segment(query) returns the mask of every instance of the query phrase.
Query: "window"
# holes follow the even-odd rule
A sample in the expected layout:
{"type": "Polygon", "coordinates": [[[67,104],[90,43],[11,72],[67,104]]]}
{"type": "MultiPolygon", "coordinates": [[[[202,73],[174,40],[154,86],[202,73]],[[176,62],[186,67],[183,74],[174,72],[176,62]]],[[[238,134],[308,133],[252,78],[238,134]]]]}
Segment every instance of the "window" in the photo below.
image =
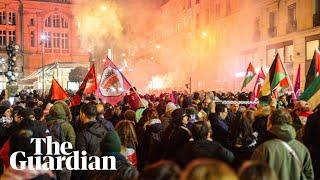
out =
{"type": "Polygon", "coordinates": [[[285,63],[292,63],[293,59],[293,45],[291,41],[287,41],[289,42],[280,43],[275,45],[271,45],[271,47],[268,47],[267,52],[267,64],[270,65],[271,65],[274,59],[276,54],[279,53],[280,59],[285,63]]]}
{"type": "Polygon", "coordinates": [[[16,25],[16,17],[14,12],[9,12],[8,15],[8,25],[16,25]]]}
{"type": "Polygon", "coordinates": [[[305,69],[305,73],[307,74],[311,64],[311,61],[313,57],[315,50],[315,49],[319,48],[320,44],[320,43],[319,39],[314,39],[316,40],[313,40],[306,42],[306,54],[305,69]]]}
{"type": "Polygon", "coordinates": [[[35,35],[34,31],[31,31],[30,36],[30,45],[31,47],[35,47],[35,35]]]}
{"type": "Polygon", "coordinates": [[[68,28],[68,22],[63,18],[61,18],[61,27],[64,28],[68,28]]]}
{"type": "Polygon", "coordinates": [[[59,28],[60,26],[60,16],[58,15],[53,15],[53,27],[59,28]]]}
{"type": "Polygon", "coordinates": [[[1,13],[0,11],[0,25],[5,25],[6,23],[6,14],[3,10],[1,13]]]}
{"type": "Polygon", "coordinates": [[[200,27],[200,15],[198,12],[196,15],[196,23],[195,27],[196,25],[196,29],[197,31],[200,27]]]}
{"type": "Polygon", "coordinates": [[[288,20],[287,29],[287,33],[290,33],[296,31],[297,27],[296,16],[296,3],[293,4],[292,3],[289,7],[288,5],[288,20]]]}
{"type": "Polygon", "coordinates": [[[8,38],[9,42],[11,42],[15,43],[16,41],[15,31],[8,31],[8,38]]]}
{"type": "Polygon", "coordinates": [[[47,40],[45,42],[45,48],[52,48],[52,33],[50,32],[46,32],[44,33],[47,38],[47,40]]]}
{"type": "Polygon", "coordinates": [[[30,24],[28,25],[33,26],[35,25],[34,18],[31,18],[30,20],[30,24]]]}
{"type": "Polygon", "coordinates": [[[191,3],[192,5],[191,1],[192,0],[188,0],[188,8],[191,8],[191,3]]]}
{"type": "Polygon", "coordinates": [[[2,30],[0,30],[0,46],[6,46],[7,42],[6,44],[6,31],[2,30]]]}
{"type": "Polygon", "coordinates": [[[270,12],[269,15],[269,27],[268,31],[269,37],[275,37],[277,33],[276,22],[276,13],[274,12],[270,12]]]}
{"type": "Polygon", "coordinates": [[[52,36],[53,40],[53,48],[57,49],[60,48],[60,33],[53,33],[53,38],[52,36]]]}
{"type": "Polygon", "coordinates": [[[200,2],[200,0],[196,0],[196,4],[199,4],[200,2]]]}
{"type": "Polygon", "coordinates": [[[220,4],[216,4],[216,18],[220,17],[220,4]]]}
{"type": "Polygon", "coordinates": [[[69,43],[68,34],[66,33],[61,33],[61,43],[62,49],[66,49],[64,50],[69,49],[69,43]]]}
{"type": "Polygon", "coordinates": [[[45,21],[45,27],[51,27],[51,23],[52,19],[51,21],[51,16],[49,16],[45,21]]]}
{"type": "Polygon", "coordinates": [[[253,37],[254,41],[259,41],[260,39],[260,17],[256,17],[254,21],[254,39],[253,37]]]}

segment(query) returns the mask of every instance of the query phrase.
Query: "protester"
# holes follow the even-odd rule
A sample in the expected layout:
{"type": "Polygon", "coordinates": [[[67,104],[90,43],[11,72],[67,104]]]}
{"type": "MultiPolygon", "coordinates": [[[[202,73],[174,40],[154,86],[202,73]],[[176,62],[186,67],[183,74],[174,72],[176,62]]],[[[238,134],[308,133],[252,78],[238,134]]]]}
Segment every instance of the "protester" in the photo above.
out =
{"type": "Polygon", "coordinates": [[[188,165],[181,175],[181,179],[187,179],[198,180],[209,179],[230,180],[236,180],[238,179],[236,175],[232,169],[229,166],[222,162],[216,160],[208,159],[197,159],[188,164],[188,165]]]}
{"type": "Polygon", "coordinates": [[[171,161],[167,161],[163,160],[148,166],[140,173],[139,178],[141,180],[179,180],[180,176],[180,169],[178,165],[171,161]]]}
{"type": "Polygon", "coordinates": [[[233,153],[228,150],[222,146],[222,145],[217,142],[210,140],[209,128],[206,122],[200,121],[199,121],[192,124],[191,131],[193,139],[193,140],[186,143],[177,155],[178,157],[178,161],[181,167],[183,167],[193,160],[199,158],[211,158],[220,160],[225,162],[231,165],[233,163],[234,157],[233,153]]]}
{"type": "Polygon", "coordinates": [[[243,164],[239,172],[239,180],[278,180],[277,176],[276,175],[272,169],[266,163],[262,162],[252,161],[253,162],[249,161],[243,164]]]}
{"type": "Polygon", "coordinates": [[[212,138],[221,144],[225,146],[227,146],[230,135],[229,128],[227,123],[226,120],[228,113],[227,107],[225,105],[219,104],[215,106],[215,115],[213,116],[209,116],[211,117],[210,121],[212,128],[213,133],[212,138]]]}
{"type": "Polygon", "coordinates": [[[260,145],[254,152],[251,159],[265,162],[272,168],[273,168],[279,179],[283,180],[300,179],[314,179],[314,175],[312,165],[311,157],[309,152],[307,148],[301,143],[295,139],[296,135],[294,128],[290,125],[292,121],[290,114],[284,110],[275,110],[271,115],[268,121],[268,126],[269,140],[260,145]]]}

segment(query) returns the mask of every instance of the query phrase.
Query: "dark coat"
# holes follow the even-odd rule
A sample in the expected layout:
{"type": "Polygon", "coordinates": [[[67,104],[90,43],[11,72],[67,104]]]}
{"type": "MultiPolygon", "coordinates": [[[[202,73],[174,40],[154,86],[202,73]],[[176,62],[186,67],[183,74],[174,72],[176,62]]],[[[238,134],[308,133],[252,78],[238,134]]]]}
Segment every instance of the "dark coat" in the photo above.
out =
{"type": "Polygon", "coordinates": [[[213,134],[212,135],[212,139],[218,142],[224,146],[227,146],[229,140],[230,134],[227,123],[225,120],[219,119],[221,118],[217,115],[210,115],[209,118],[213,134]]]}
{"type": "Polygon", "coordinates": [[[161,139],[161,135],[163,132],[163,128],[162,124],[158,123],[157,124],[153,124],[149,126],[147,126],[146,130],[143,132],[142,137],[139,142],[139,146],[137,151],[138,153],[138,163],[139,169],[142,169],[145,165],[153,163],[161,159],[161,158],[163,154],[163,148],[161,139]]]}
{"type": "Polygon", "coordinates": [[[309,116],[306,123],[303,138],[303,142],[308,149],[309,149],[312,159],[315,177],[315,179],[320,179],[320,139],[319,141],[320,133],[320,113],[319,111],[309,116]]]}
{"type": "Polygon", "coordinates": [[[98,116],[97,117],[97,121],[103,125],[108,132],[113,131],[114,130],[114,126],[113,125],[110,121],[105,119],[102,115],[98,116]]]}
{"type": "Polygon", "coordinates": [[[184,167],[190,162],[194,159],[199,158],[211,158],[220,160],[229,164],[233,162],[235,157],[234,156],[232,152],[225,148],[219,143],[217,142],[211,141],[204,139],[206,140],[202,140],[190,141],[185,144],[178,154],[178,163],[182,166],[180,167],[184,167]]]}
{"type": "Polygon", "coordinates": [[[168,138],[166,142],[164,142],[165,150],[164,158],[167,159],[173,160],[177,158],[176,157],[177,154],[184,145],[186,143],[190,140],[191,136],[192,136],[190,131],[185,127],[180,126],[176,127],[173,126],[170,132],[166,132],[170,134],[168,134],[168,138]]]}

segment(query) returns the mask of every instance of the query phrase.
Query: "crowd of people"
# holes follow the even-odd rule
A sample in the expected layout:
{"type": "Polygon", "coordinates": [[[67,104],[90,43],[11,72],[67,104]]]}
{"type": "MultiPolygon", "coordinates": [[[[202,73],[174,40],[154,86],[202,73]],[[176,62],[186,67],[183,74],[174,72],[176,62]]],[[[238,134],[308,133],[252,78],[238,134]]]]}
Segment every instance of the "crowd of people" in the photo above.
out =
{"type": "MultiPolygon", "coordinates": [[[[3,94],[0,98],[0,175],[0,179],[121,179],[164,180],[187,179],[228,179],[252,180],[256,179],[271,180],[320,179],[320,112],[320,108],[311,109],[306,102],[294,100],[288,95],[284,95],[276,99],[266,96],[260,97],[258,104],[240,103],[249,100],[249,95],[245,93],[195,92],[191,94],[179,92],[165,93],[158,96],[152,95],[139,95],[133,87],[118,105],[105,104],[92,95],[84,97],[80,105],[70,107],[70,100],[61,100],[53,101],[49,98],[43,97],[36,91],[28,93],[21,91],[12,104],[3,94]],[[37,138],[51,136],[53,140],[60,143],[70,142],[76,151],[86,151],[88,156],[116,156],[116,170],[82,170],[72,171],[65,168],[59,171],[24,169],[26,170],[16,170],[10,166],[10,155],[18,151],[26,152],[26,157],[34,155],[36,150],[34,144],[30,143],[30,138],[37,138]]],[[[18,156],[16,160],[18,164],[26,158],[18,156]]]]}

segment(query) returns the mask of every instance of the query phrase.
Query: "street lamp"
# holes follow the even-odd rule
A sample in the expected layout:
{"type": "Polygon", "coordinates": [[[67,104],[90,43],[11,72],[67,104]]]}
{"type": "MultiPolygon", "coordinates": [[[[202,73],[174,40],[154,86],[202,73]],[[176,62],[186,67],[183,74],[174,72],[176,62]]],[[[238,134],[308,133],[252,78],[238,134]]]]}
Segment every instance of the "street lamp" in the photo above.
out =
{"type": "Polygon", "coordinates": [[[208,38],[208,33],[204,31],[201,33],[202,37],[206,38],[207,36],[208,38]]]}
{"type": "Polygon", "coordinates": [[[47,40],[47,36],[44,34],[41,35],[41,40],[40,44],[42,48],[42,79],[43,77],[42,81],[43,79],[42,84],[42,88],[44,94],[45,88],[45,80],[44,65],[44,51],[45,41],[47,40]]]}

